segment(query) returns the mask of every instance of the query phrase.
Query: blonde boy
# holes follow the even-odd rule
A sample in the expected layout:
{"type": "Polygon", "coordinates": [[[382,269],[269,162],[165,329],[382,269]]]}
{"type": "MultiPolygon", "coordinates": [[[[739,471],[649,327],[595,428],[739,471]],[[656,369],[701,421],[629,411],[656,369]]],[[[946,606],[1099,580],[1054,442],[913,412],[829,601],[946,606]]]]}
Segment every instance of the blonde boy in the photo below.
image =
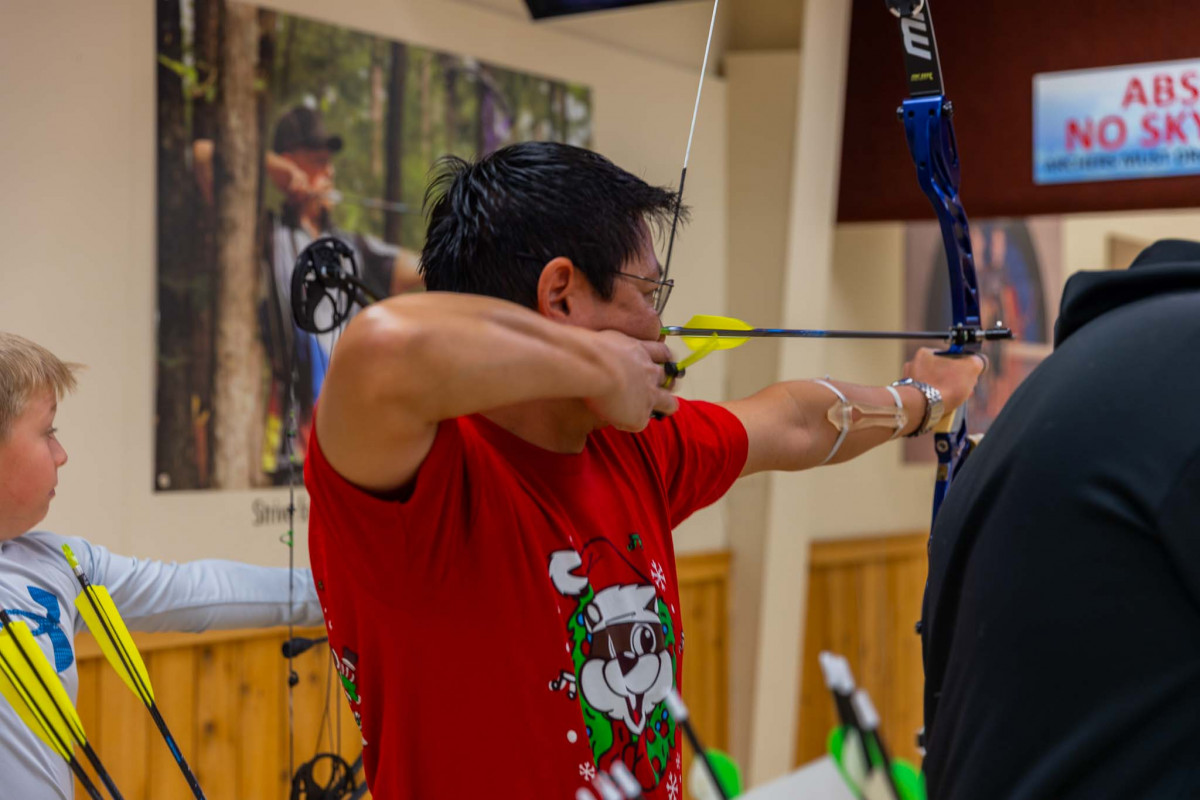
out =
{"type": "MultiPolygon", "coordinates": [[[[69,542],[92,581],[106,585],[131,628],[143,631],[198,631],[211,628],[267,627],[288,623],[289,571],[215,560],[176,564],[120,556],[82,540],[32,529],[44,519],[55,494],[58,470],[68,462],[54,426],[57,403],[74,388],[77,365],[64,363],[47,350],[21,336],[0,332],[0,604],[12,618],[26,621],[74,700],[79,689],[72,639],[84,627],[73,603],[79,588],[62,555],[61,544],[69,542]]],[[[72,778],[65,762],[32,734],[8,704],[0,701],[0,772],[3,797],[71,799],[73,794],[72,778]]],[[[294,623],[315,626],[323,621],[308,570],[296,573],[294,623]]]]}

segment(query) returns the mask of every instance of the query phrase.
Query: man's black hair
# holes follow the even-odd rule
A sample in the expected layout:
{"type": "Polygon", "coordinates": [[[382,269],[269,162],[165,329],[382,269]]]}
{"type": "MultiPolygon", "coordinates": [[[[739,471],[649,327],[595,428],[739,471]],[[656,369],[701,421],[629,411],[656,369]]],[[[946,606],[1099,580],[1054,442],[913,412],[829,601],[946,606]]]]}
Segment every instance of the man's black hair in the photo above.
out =
{"type": "Polygon", "coordinates": [[[569,258],[604,300],[612,297],[614,275],[641,250],[644,222],[660,234],[671,223],[677,195],[669,189],[651,186],[599,155],[585,149],[555,142],[528,142],[508,146],[472,163],[450,155],[439,160],[424,201],[429,224],[420,267],[428,290],[471,293],[503,298],[536,310],[538,280],[545,263],[558,256],[569,258]]]}

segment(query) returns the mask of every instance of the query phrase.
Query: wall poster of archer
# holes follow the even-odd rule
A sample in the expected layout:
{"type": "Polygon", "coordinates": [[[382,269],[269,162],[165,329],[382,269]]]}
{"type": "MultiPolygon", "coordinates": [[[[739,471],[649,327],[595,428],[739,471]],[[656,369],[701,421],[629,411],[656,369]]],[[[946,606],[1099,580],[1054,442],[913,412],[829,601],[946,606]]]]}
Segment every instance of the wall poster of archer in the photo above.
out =
{"type": "Polygon", "coordinates": [[[354,250],[361,276],[379,296],[418,289],[417,256],[423,243],[422,198],[431,166],[444,154],[472,158],[516,141],[536,139],[591,145],[591,96],[588,88],[228,0],[159,0],[157,4],[157,389],[155,423],[156,490],[245,489],[282,484],[288,480],[286,421],[290,408],[289,376],[295,363],[298,427],[291,444],[302,454],[335,334],[309,334],[296,329],[290,318],[290,277],[297,254],[316,237],[335,234],[354,250]]]}
{"type": "MultiPolygon", "coordinates": [[[[989,358],[989,370],[982,376],[967,407],[970,432],[985,432],[1016,388],[1051,351],[1063,283],[1062,225],[1059,216],[975,220],[970,226],[980,300],[982,326],[991,327],[999,321],[1013,330],[1013,341],[984,343],[983,351],[989,358]]],[[[949,330],[951,320],[947,260],[937,222],[908,223],[906,231],[905,264],[905,323],[912,330],[949,330]]],[[[928,437],[904,440],[904,462],[936,461],[936,456],[928,437]]],[[[911,358],[921,342],[908,346],[905,358],[911,358]]]]}

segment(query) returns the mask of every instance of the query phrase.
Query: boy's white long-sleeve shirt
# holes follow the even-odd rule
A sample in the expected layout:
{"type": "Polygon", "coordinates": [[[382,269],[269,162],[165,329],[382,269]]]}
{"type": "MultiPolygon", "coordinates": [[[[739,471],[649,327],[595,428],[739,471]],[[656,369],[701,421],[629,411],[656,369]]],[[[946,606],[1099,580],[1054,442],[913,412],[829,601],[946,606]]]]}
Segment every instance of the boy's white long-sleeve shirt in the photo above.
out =
{"type": "MultiPolygon", "coordinates": [[[[14,621],[24,620],[56,670],[73,701],[77,698],[78,680],[74,650],[74,633],[87,628],[73,603],[81,588],[63,556],[61,544],[69,544],[91,582],[107,586],[120,613],[132,630],[150,632],[271,627],[288,624],[290,572],[285,568],[268,568],[221,560],[171,563],[120,556],[82,539],[35,531],[0,544],[0,603],[14,621]]],[[[29,800],[72,800],[74,780],[66,763],[26,727],[9,703],[0,701],[0,796],[29,800]]],[[[321,626],[323,617],[309,570],[295,570],[292,607],[294,625],[321,626]]],[[[170,687],[155,687],[158,694],[172,691],[170,687]]]]}

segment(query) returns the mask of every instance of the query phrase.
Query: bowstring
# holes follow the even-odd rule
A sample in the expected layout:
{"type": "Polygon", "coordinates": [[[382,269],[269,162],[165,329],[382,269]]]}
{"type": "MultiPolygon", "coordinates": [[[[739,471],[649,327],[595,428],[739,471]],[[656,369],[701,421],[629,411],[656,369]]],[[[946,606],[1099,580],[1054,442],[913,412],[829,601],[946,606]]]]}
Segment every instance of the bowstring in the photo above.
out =
{"type": "MultiPolygon", "coordinates": [[[[293,327],[291,361],[289,373],[289,406],[284,435],[288,467],[289,500],[288,505],[288,530],[284,541],[288,549],[288,609],[287,634],[289,643],[294,639],[295,601],[294,585],[296,577],[294,552],[295,524],[295,438],[298,434],[296,384],[298,380],[298,359],[299,335],[292,320],[293,327]]],[[[289,785],[295,775],[294,682],[296,675],[294,668],[294,656],[289,646],[287,654],[288,765],[289,785]]]]}
{"type": "MultiPolygon", "coordinates": [[[[293,335],[289,381],[289,406],[285,434],[288,465],[288,531],[284,538],[288,551],[288,641],[294,640],[295,596],[295,500],[297,481],[296,445],[299,435],[297,385],[299,380],[298,355],[301,338],[310,334],[297,328],[292,320],[293,335]]],[[[332,696],[333,654],[331,649],[327,656],[327,669],[325,699],[314,752],[319,753],[322,739],[327,735],[331,746],[335,746],[337,759],[342,760],[341,709],[339,702],[336,713],[338,727],[335,735],[332,727],[334,717],[329,713],[332,696]]],[[[299,680],[294,668],[294,656],[290,647],[287,654],[288,670],[288,746],[289,784],[296,778],[295,751],[295,721],[294,689],[299,680]]],[[[330,351],[328,355],[324,353],[316,334],[312,334],[316,352],[309,357],[318,359],[327,373],[332,354],[349,319],[349,313],[330,333],[330,351]]],[[[334,320],[338,318],[337,304],[334,300],[334,320]]],[[[352,308],[355,302],[352,297],[348,309],[352,308]]],[[[315,428],[315,418],[309,423],[315,428]]]]}
{"type": "Polygon", "coordinates": [[[682,200],[690,156],[698,115],[711,47],[712,39],[720,0],[714,0],[713,8],[698,85],[689,131],[681,173],[666,255],[661,280],[666,281],[669,276],[675,238],[682,205],[682,200]]]}

